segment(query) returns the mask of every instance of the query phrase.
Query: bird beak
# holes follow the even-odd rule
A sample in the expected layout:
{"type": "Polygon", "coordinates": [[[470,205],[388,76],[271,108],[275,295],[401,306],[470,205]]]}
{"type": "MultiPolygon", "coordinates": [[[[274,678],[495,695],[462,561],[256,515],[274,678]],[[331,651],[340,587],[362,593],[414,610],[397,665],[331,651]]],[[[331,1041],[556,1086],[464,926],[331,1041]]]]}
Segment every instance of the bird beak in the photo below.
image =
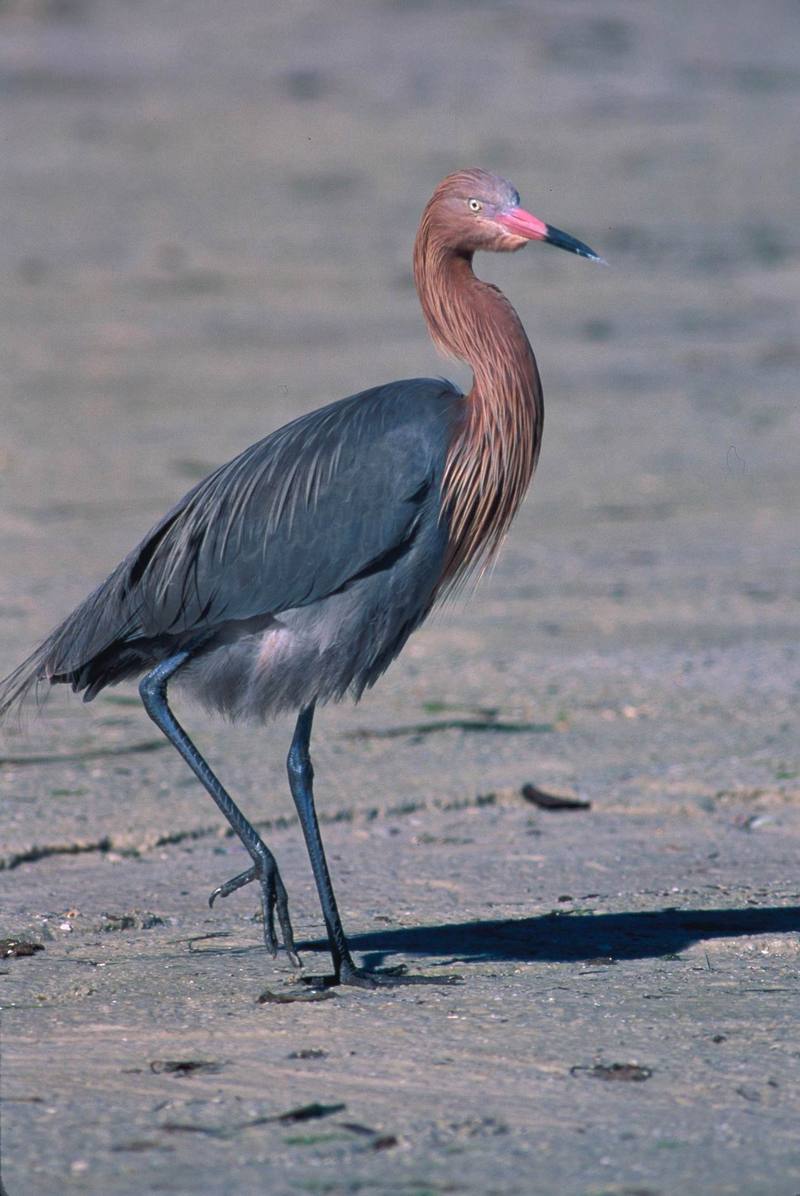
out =
{"type": "Polygon", "coordinates": [[[516,207],[500,213],[496,216],[497,223],[513,235],[529,240],[544,241],[590,260],[605,264],[605,260],[585,244],[561,230],[547,224],[523,209],[516,207]]]}

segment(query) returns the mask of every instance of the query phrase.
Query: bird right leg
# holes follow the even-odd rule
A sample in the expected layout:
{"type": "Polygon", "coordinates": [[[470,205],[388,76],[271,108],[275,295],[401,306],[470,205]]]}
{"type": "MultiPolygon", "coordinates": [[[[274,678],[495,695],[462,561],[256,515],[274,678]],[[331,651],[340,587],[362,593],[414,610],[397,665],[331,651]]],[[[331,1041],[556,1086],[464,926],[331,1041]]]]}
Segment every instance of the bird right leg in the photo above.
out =
{"type": "Polygon", "coordinates": [[[313,793],[314,772],[310,754],[310,740],[314,711],[314,703],[300,710],[287,762],[289,783],[303,831],[322,908],[335,974],[325,977],[306,977],[306,983],[325,988],[341,984],[370,989],[389,986],[460,983],[460,976],[431,977],[405,974],[405,967],[375,972],[356,966],[351,955],[340,918],[320,834],[313,793]]]}
{"type": "Polygon", "coordinates": [[[163,661],[143,677],[138,688],[147,713],[177,750],[201,782],[233,829],[253,860],[253,866],[214,890],[209,900],[211,906],[218,895],[224,897],[254,880],[258,880],[261,888],[265,945],[273,957],[277,954],[278,946],[274,921],[277,914],[286,953],[294,966],[301,966],[295,949],[293,932],[289,916],[287,894],[274,856],[224,788],[170,709],[167,698],[168,681],[190,658],[189,651],[183,651],[163,661]]]}

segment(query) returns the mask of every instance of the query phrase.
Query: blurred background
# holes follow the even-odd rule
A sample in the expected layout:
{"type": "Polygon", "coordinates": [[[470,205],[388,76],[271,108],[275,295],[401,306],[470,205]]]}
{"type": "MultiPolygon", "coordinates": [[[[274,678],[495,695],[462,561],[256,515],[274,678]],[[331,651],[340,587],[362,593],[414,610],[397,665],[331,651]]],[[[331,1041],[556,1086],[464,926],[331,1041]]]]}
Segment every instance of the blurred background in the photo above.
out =
{"type": "MultiPolygon", "coordinates": [[[[530,780],[587,794],[610,805],[701,803],[745,785],[786,802],[796,790],[797,614],[798,403],[798,6],[794,3],[467,0],[265,4],[258,0],[8,0],[0,6],[0,121],[2,125],[0,512],[0,671],[8,672],[197,477],[298,413],[387,379],[445,372],[467,387],[467,371],[438,359],[427,338],[413,288],[409,259],[419,213],[438,179],[455,168],[480,164],[512,179],[529,210],[589,243],[611,262],[607,271],[539,245],[513,257],[479,260],[477,270],[507,290],[531,335],[544,380],[547,416],[540,471],[499,564],[471,602],[446,611],[425,628],[364,707],[327,713],[317,731],[321,805],[480,792],[530,780]],[[436,735],[351,745],[344,733],[414,721],[430,711],[487,709],[540,726],[518,737],[436,735]]],[[[84,835],[139,847],[171,828],[210,825],[216,816],[172,754],[73,763],[57,777],[15,764],[20,753],[118,748],[153,735],[132,691],[111,691],[87,710],[61,693],[26,735],[11,727],[5,737],[8,850],[84,835]]],[[[229,781],[257,792],[260,810],[287,811],[282,772],[287,725],[262,733],[231,731],[194,712],[192,726],[229,781]]]]}

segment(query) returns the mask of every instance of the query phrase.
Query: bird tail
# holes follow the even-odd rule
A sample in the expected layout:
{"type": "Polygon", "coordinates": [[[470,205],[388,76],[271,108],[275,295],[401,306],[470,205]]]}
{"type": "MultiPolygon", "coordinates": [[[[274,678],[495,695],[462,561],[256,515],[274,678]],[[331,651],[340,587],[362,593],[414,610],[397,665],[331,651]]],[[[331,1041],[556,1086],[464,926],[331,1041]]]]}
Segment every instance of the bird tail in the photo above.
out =
{"type": "Polygon", "coordinates": [[[105,686],[140,672],[143,656],[141,639],[136,646],[137,620],[134,614],[125,611],[126,603],[120,601],[120,569],[113,574],[82,603],[10,674],[0,681],[0,722],[15,710],[21,711],[26,702],[33,698],[40,704],[46,699],[52,684],[69,683],[75,692],[83,692],[84,701],[90,701],[105,686]]]}
{"type": "Polygon", "coordinates": [[[9,675],[0,681],[0,722],[15,710],[20,711],[25,703],[33,696],[39,705],[48,692],[42,693],[41,684],[46,678],[46,666],[49,653],[49,639],[41,645],[9,675]]]}

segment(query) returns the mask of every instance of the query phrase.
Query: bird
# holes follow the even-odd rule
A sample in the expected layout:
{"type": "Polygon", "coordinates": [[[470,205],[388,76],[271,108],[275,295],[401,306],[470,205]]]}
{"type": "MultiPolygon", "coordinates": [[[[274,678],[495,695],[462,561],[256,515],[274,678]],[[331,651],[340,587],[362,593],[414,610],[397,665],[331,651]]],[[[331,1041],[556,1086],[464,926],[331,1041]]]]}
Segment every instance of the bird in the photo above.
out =
{"type": "Polygon", "coordinates": [[[434,606],[478,576],[495,557],[531,481],[541,446],[544,401],[537,363],[520,319],[505,294],[472,271],[476,252],[514,252],[538,240],[597,263],[604,260],[585,244],[522,209],[518,191],[508,181],[485,169],[464,169],[441,180],[424,209],[412,253],[414,281],[427,327],[437,349],[468,364],[474,381],[466,394],[445,379],[415,378],[378,385],[305,414],[260,440],[197,484],[155,525],[100,585],[0,685],[0,718],[45,686],[67,683],[88,702],[107,686],[138,677],[143,707],[211,796],[250,856],[250,866],[213,890],[209,904],[255,882],[259,889],[265,946],[274,959],[281,946],[293,966],[300,968],[285,886],[273,853],[235,803],[174,714],[167,694],[170,681],[230,720],[263,722],[283,711],[298,714],[287,758],[288,779],[318,890],[333,968],[324,983],[368,988],[431,981],[398,969],[368,970],[355,964],[340,918],[315,810],[310,742],[316,706],[350,695],[356,700],[378,680],[434,606]]]}

